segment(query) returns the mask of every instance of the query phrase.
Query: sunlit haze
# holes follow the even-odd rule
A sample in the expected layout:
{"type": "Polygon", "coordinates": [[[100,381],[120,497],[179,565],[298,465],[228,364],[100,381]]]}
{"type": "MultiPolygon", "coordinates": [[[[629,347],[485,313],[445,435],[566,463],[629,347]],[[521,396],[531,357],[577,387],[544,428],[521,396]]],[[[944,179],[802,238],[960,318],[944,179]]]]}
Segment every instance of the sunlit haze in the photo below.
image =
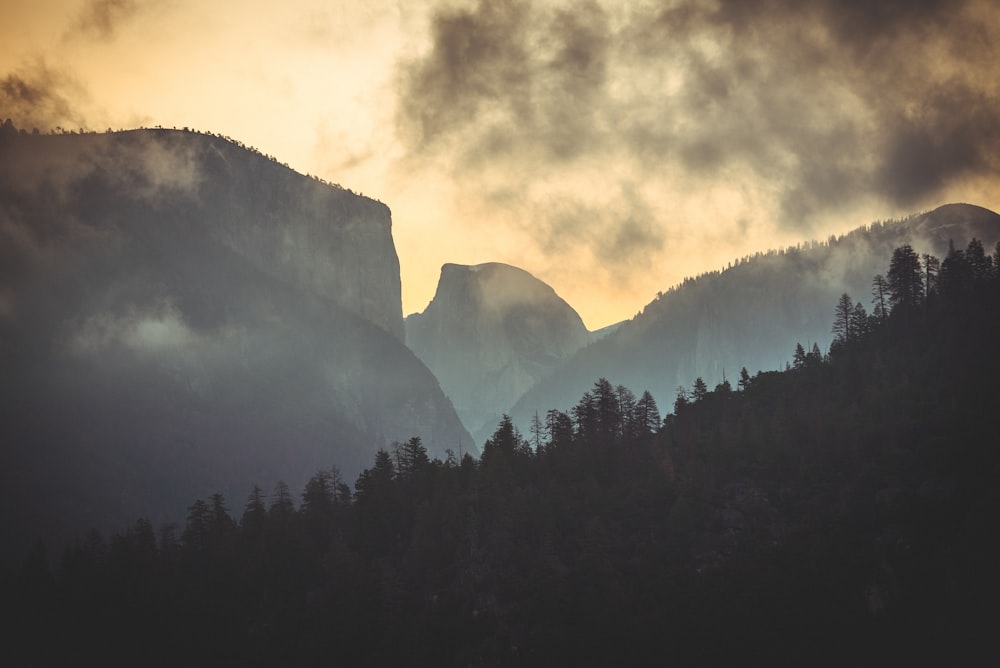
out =
{"type": "Polygon", "coordinates": [[[404,314],[423,310],[432,297],[442,264],[497,261],[519,266],[552,285],[594,329],[631,316],[663,289],[748,253],[841,233],[863,224],[961,200],[1000,210],[1000,4],[989,1],[830,0],[609,2],[528,1],[426,2],[296,0],[203,3],[183,0],[12,0],[0,7],[0,116],[28,130],[187,127],[237,138],[303,173],[319,176],[390,205],[401,272],[404,314]]]}

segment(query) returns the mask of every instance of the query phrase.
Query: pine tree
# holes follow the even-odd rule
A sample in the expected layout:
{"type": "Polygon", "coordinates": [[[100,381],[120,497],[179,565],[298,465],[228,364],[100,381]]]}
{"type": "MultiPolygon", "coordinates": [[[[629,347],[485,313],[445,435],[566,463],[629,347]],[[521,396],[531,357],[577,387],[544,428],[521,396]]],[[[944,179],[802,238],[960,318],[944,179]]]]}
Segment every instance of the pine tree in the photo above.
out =
{"type": "Polygon", "coordinates": [[[615,389],[617,397],[617,435],[621,437],[633,438],[637,435],[636,416],[636,405],[637,401],[633,392],[622,385],[618,385],[615,389]]]}
{"type": "Polygon", "coordinates": [[[878,322],[884,322],[888,313],[888,296],[889,294],[888,285],[885,278],[879,274],[873,277],[872,287],[873,318],[878,322]]]}
{"type": "Polygon", "coordinates": [[[835,308],[834,321],[832,328],[835,341],[845,344],[852,342],[855,337],[852,318],[854,313],[854,308],[851,298],[847,293],[843,293],[838,300],[835,308]]]}
{"type": "Polygon", "coordinates": [[[684,386],[677,386],[674,404],[674,414],[677,415],[689,404],[689,396],[688,392],[684,386]]]}
{"type": "Polygon", "coordinates": [[[397,468],[398,476],[405,479],[409,479],[422,473],[430,465],[430,461],[427,450],[420,437],[414,436],[402,444],[397,444],[397,468]]]}
{"type": "Polygon", "coordinates": [[[806,351],[800,342],[797,343],[794,351],[792,368],[796,369],[800,369],[804,367],[807,360],[806,351]]]}
{"type": "Polygon", "coordinates": [[[946,299],[952,300],[960,297],[970,289],[973,281],[971,267],[964,252],[956,248],[952,239],[949,243],[949,250],[944,260],[941,264],[939,275],[939,290],[946,299]]]}
{"type": "Polygon", "coordinates": [[[241,527],[246,531],[252,534],[259,533],[263,528],[267,515],[267,508],[265,504],[266,496],[261,488],[255,484],[247,499],[241,521],[241,527]]]}
{"type": "Polygon", "coordinates": [[[309,479],[303,491],[301,509],[304,514],[327,514],[334,505],[334,492],[331,474],[327,471],[319,471],[309,479]]]}
{"type": "Polygon", "coordinates": [[[940,269],[940,261],[934,256],[926,253],[922,255],[924,280],[924,293],[929,297],[937,291],[937,281],[940,269]]]}
{"type": "Polygon", "coordinates": [[[286,518],[292,515],[295,511],[294,502],[288,485],[283,481],[279,480],[272,495],[272,501],[269,510],[269,515],[281,518],[286,518]]]}
{"type": "Polygon", "coordinates": [[[923,285],[923,280],[919,258],[909,243],[904,245],[894,250],[887,275],[887,281],[889,293],[889,301],[893,310],[912,311],[920,304],[924,294],[923,285]]]}
{"type": "Polygon", "coordinates": [[[211,503],[211,521],[210,528],[212,539],[214,544],[220,544],[236,528],[236,524],[229,514],[229,509],[226,505],[224,497],[221,493],[215,493],[210,497],[211,503]]]}
{"type": "Polygon", "coordinates": [[[850,319],[851,328],[855,339],[862,339],[867,336],[870,330],[869,320],[869,316],[861,302],[857,302],[854,307],[851,314],[850,319]]]}
{"type": "Polygon", "coordinates": [[[752,381],[750,376],[745,366],[741,368],[740,374],[740,378],[738,382],[738,389],[741,391],[746,391],[749,387],[752,381]]]}
{"type": "Polygon", "coordinates": [[[646,390],[642,394],[636,406],[636,418],[638,429],[641,434],[652,434],[656,433],[660,426],[661,420],[660,414],[656,403],[650,392],[646,390]]]}
{"type": "Polygon", "coordinates": [[[208,504],[202,499],[197,499],[188,509],[188,514],[184,531],[182,535],[182,540],[185,546],[197,552],[201,552],[207,550],[209,543],[210,529],[212,521],[212,512],[208,504]]]}
{"type": "Polygon", "coordinates": [[[965,252],[965,256],[971,270],[972,278],[974,284],[983,282],[988,280],[992,277],[993,271],[993,261],[992,257],[986,254],[982,242],[975,238],[972,238],[969,243],[965,252]]]}
{"type": "Polygon", "coordinates": [[[560,447],[572,444],[574,431],[572,418],[564,412],[553,409],[550,409],[546,415],[546,423],[545,428],[548,439],[549,447],[560,447]]]}
{"type": "Polygon", "coordinates": [[[541,420],[537,411],[536,411],[532,418],[530,426],[530,431],[532,438],[532,442],[535,452],[541,452],[543,448],[542,435],[544,428],[541,420]]]}

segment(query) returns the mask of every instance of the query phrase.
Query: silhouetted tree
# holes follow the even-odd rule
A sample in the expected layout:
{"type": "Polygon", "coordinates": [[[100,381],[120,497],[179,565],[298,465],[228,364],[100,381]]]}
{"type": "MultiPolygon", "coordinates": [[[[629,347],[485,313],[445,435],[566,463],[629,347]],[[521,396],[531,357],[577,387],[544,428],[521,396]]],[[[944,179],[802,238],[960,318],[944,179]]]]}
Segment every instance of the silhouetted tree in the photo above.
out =
{"type": "Polygon", "coordinates": [[[884,277],[879,274],[874,277],[872,283],[873,318],[878,322],[884,322],[888,313],[888,304],[889,290],[888,285],[884,277]]]}
{"type": "Polygon", "coordinates": [[[963,293],[970,289],[972,282],[972,274],[971,269],[963,251],[956,248],[952,239],[949,243],[949,250],[944,260],[941,264],[939,275],[939,283],[940,291],[949,301],[957,298],[963,293]]]}
{"type": "Polygon", "coordinates": [[[328,516],[335,503],[334,483],[330,472],[324,470],[318,472],[311,477],[304,488],[302,495],[301,511],[305,514],[314,514],[320,516],[328,516]]]}
{"type": "Polygon", "coordinates": [[[738,388],[740,391],[744,391],[748,389],[752,381],[750,376],[745,366],[741,368],[740,374],[740,378],[738,382],[738,388]]]}
{"type": "Polygon", "coordinates": [[[402,444],[396,444],[397,462],[397,470],[398,476],[404,479],[408,479],[423,473],[431,465],[427,450],[419,437],[414,436],[402,444]]]}
{"type": "Polygon", "coordinates": [[[572,418],[564,412],[550,408],[546,415],[546,423],[545,427],[549,445],[551,447],[564,447],[572,444],[574,432],[572,418]]]}
{"type": "Polygon", "coordinates": [[[706,383],[701,377],[697,377],[694,382],[692,389],[692,399],[695,401],[699,401],[705,398],[708,393],[708,389],[706,383]]]}
{"type": "Polygon", "coordinates": [[[926,253],[922,255],[924,280],[924,294],[929,297],[937,291],[937,280],[940,269],[940,261],[934,256],[926,253]]]}
{"type": "Polygon", "coordinates": [[[288,485],[283,481],[279,480],[276,484],[274,491],[271,496],[272,500],[269,509],[269,516],[275,517],[281,519],[289,518],[295,511],[294,502],[288,485]]]}
{"type": "Polygon", "coordinates": [[[855,338],[864,338],[869,334],[870,328],[870,318],[865,308],[861,302],[857,302],[852,311],[850,318],[850,325],[855,338]]]}
{"type": "Polygon", "coordinates": [[[974,238],[970,240],[964,255],[970,267],[974,283],[983,282],[992,278],[993,272],[993,262],[992,257],[986,254],[983,244],[980,240],[974,238]]]}
{"type": "Polygon", "coordinates": [[[924,294],[921,268],[919,258],[909,243],[894,250],[887,275],[887,282],[889,293],[889,303],[893,310],[898,309],[905,311],[912,310],[920,304],[924,294]]]}
{"type": "Polygon", "coordinates": [[[220,493],[215,493],[210,496],[211,506],[211,518],[210,527],[211,537],[213,544],[219,544],[228,538],[236,527],[236,523],[229,514],[229,510],[225,502],[224,496],[220,493]]]}
{"type": "Polygon", "coordinates": [[[261,488],[255,484],[247,499],[241,519],[241,525],[244,530],[252,535],[258,534],[263,529],[267,514],[267,508],[265,502],[266,496],[261,488]]]}
{"type": "Polygon", "coordinates": [[[794,350],[792,368],[797,369],[803,369],[806,365],[807,357],[805,349],[799,341],[794,350]]]}
{"type": "Polygon", "coordinates": [[[530,424],[530,433],[532,438],[532,442],[535,452],[540,452],[543,448],[543,444],[542,435],[545,429],[537,411],[535,411],[530,424]]]}
{"type": "Polygon", "coordinates": [[[188,514],[182,539],[185,546],[198,552],[202,552],[208,549],[212,522],[212,511],[208,504],[202,499],[197,499],[188,509],[188,514]]]}
{"type": "Polygon", "coordinates": [[[688,392],[684,386],[678,386],[675,393],[674,410],[674,415],[680,414],[681,410],[689,404],[689,396],[688,392]]]}
{"type": "Polygon", "coordinates": [[[842,343],[847,344],[853,341],[855,332],[854,323],[854,307],[851,298],[847,293],[843,293],[837,302],[835,309],[832,331],[834,335],[834,340],[842,343]]]}
{"type": "Polygon", "coordinates": [[[646,390],[641,395],[636,406],[636,416],[640,434],[647,435],[656,433],[660,426],[661,418],[656,402],[650,392],[646,390]]]}

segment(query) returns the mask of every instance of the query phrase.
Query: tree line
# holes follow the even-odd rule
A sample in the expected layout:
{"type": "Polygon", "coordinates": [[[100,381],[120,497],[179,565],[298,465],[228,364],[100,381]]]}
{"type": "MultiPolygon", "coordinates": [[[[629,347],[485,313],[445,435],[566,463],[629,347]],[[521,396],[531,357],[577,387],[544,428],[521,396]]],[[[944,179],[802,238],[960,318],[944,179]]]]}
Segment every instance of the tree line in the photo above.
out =
{"type": "Polygon", "coordinates": [[[287,484],[252,489],[234,510],[220,493],[194,502],[182,527],[140,521],[108,540],[92,531],[49,562],[41,545],[23,564],[2,574],[6,605],[16,612],[15,649],[43,664],[101,658],[107,663],[175,664],[518,665],[713,663],[743,660],[797,663],[959,661],[990,633],[988,612],[998,582],[991,536],[1000,461],[994,442],[1000,367],[1000,244],[991,257],[975,239],[938,263],[905,245],[893,253],[886,276],[873,279],[872,314],[845,294],[834,306],[834,341],[827,353],[797,346],[787,370],[750,374],[743,368],[735,388],[726,380],[711,390],[701,378],[679,391],[670,413],[662,417],[654,398],[599,379],[571,410],[537,415],[525,435],[505,415],[477,460],[468,455],[431,459],[419,437],[379,451],[351,488],[335,466],[309,479],[297,505],[287,484]],[[31,644],[32,637],[59,638],[59,642],[31,644]]]}

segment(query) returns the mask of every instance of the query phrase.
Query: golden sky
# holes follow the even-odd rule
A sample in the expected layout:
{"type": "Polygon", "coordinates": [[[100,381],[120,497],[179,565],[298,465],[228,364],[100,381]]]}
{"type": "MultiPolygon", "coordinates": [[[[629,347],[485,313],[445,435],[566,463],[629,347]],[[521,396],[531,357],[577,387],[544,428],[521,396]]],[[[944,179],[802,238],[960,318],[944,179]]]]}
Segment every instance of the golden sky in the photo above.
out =
{"type": "Polygon", "coordinates": [[[389,204],[402,274],[404,313],[423,310],[434,291],[441,264],[499,261],[520,266],[552,285],[594,329],[635,314],[661,290],[748,253],[846,231],[863,224],[962,200],[1000,210],[1000,3],[984,0],[684,0],[653,2],[538,0],[444,2],[399,1],[6,0],[0,7],[0,118],[11,117],[20,128],[191,127],[236,138],[293,166],[389,204]]]}

